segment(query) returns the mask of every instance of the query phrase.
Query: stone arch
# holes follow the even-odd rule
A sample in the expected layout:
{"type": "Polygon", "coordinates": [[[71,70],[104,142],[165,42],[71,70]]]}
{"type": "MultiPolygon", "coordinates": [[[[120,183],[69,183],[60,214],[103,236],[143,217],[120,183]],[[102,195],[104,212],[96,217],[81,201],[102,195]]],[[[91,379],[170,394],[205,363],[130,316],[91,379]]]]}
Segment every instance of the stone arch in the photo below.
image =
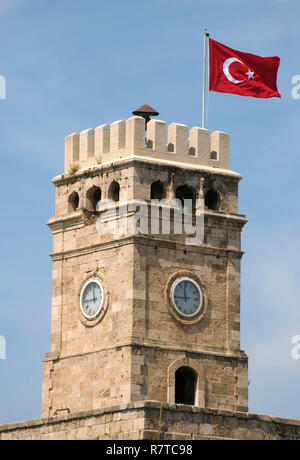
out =
{"type": "Polygon", "coordinates": [[[220,207],[220,196],[218,192],[214,189],[211,189],[206,193],[205,198],[205,205],[208,209],[216,211],[218,211],[220,207]]]}
{"type": "Polygon", "coordinates": [[[157,181],[152,183],[151,186],[151,200],[161,200],[166,198],[166,194],[164,185],[163,184],[160,180],[157,181]]]}
{"type": "Polygon", "coordinates": [[[186,184],[183,185],[176,188],[175,197],[175,198],[180,200],[183,207],[184,206],[188,206],[190,212],[193,213],[195,212],[196,204],[196,192],[194,188],[186,184]],[[188,199],[188,202],[183,201],[188,199]]]}
{"type": "Polygon", "coordinates": [[[101,202],[102,193],[100,187],[94,186],[93,187],[89,189],[86,195],[87,201],[87,209],[95,212],[97,209],[97,205],[100,200],[101,202]]]}
{"type": "Polygon", "coordinates": [[[187,368],[192,370],[197,376],[195,386],[195,398],[194,405],[200,407],[205,407],[205,374],[203,365],[200,364],[198,360],[186,358],[175,360],[169,367],[168,370],[168,404],[175,404],[176,390],[176,373],[179,369],[183,368],[187,368]]]}
{"type": "Polygon", "coordinates": [[[183,366],[178,368],[175,374],[175,404],[183,404],[195,406],[196,387],[198,378],[198,374],[190,367],[183,366]]]}
{"type": "Polygon", "coordinates": [[[68,212],[71,213],[77,210],[79,206],[79,197],[78,193],[74,191],[75,192],[72,192],[68,199],[68,212]]]}
{"type": "Polygon", "coordinates": [[[120,186],[118,182],[114,180],[110,185],[108,191],[108,199],[113,200],[111,201],[119,202],[120,194],[120,186]]]}

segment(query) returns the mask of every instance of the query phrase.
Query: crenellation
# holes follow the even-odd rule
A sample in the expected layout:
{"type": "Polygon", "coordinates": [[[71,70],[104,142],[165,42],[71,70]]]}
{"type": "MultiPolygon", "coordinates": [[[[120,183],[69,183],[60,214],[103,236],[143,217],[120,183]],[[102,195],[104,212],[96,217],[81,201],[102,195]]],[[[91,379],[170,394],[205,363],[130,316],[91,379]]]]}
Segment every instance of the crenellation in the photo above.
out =
{"type": "Polygon", "coordinates": [[[95,130],[93,129],[88,129],[84,131],[80,132],[79,163],[83,164],[90,159],[94,157],[95,143],[95,130]]]}
{"type": "Polygon", "coordinates": [[[106,160],[106,155],[109,154],[110,150],[110,126],[109,124],[105,124],[100,126],[95,129],[95,157],[98,163],[105,162],[106,160]]]}
{"type": "Polygon", "coordinates": [[[207,164],[210,158],[210,152],[211,154],[210,145],[211,141],[210,140],[210,134],[209,130],[201,128],[195,127],[190,130],[190,140],[189,138],[190,153],[193,148],[195,157],[197,157],[202,164],[207,164]]]}
{"type": "Polygon", "coordinates": [[[225,169],[229,169],[230,155],[230,136],[226,133],[216,131],[211,134],[211,153],[216,152],[216,160],[211,157],[210,161],[210,165],[217,162],[219,163],[221,168],[225,169]]]}
{"type": "Polygon", "coordinates": [[[117,121],[111,124],[105,124],[93,129],[88,129],[79,133],[74,133],[66,137],[65,146],[65,173],[73,171],[75,167],[80,170],[100,164],[115,161],[125,157],[138,156],[182,163],[200,165],[223,169],[229,169],[230,141],[228,134],[217,131],[211,134],[208,130],[197,127],[192,128],[189,133],[188,126],[177,123],[171,123],[168,127],[165,121],[151,119],[145,131],[145,120],[141,117],[135,116],[125,120],[117,121]]]}
{"type": "Polygon", "coordinates": [[[115,154],[126,147],[126,123],[124,120],[120,120],[115,122],[111,124],[111,129],[110,148],[110,152],[111,154],[115,154]]]}
{"type": "Polygon", "coordinates": [[[168,149],[169,151],[173,151],[175,154],[186,155],[188,154],[188,147],[189,143],[188,136],[188,128],[186,125],[174,123],[170,123],[168,130],[168,147],[172,146],[172,149],[168,149]]]}
{"type": "Polygon", "coordinates": [[[141,117],[132,117],[126,121],[126,154],[131,155],[137,154],[145,148],[145,120],[141,117]]]}
{"type": "Polygon", "coordinates": [[[69,172],[70,169],[72,165],[79,161],[79,133],[76,132],[71,134],[65,138],[65,172],[69,172]]]}
{"type": "Polygon", "coordinates": [[[167,126],[165,122],[160,120],[155,120],[151,119],[147,126],[147,138],[149,147],[153,150],[157,152],[165,153],[166,151],[167,130],[167,126]]]}

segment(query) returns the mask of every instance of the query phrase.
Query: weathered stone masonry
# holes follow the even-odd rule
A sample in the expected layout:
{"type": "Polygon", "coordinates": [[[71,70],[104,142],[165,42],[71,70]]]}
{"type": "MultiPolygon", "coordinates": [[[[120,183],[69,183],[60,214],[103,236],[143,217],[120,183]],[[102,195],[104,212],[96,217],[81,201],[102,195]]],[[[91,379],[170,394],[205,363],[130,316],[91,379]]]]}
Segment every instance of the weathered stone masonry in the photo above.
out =
{"type": "MultiPolygon", "coordinates": [[[[241,232],[248,219],[238,211],[238,186],[242,176],[230,170],[230,142],[228,134],[195,128],[173,123],[167,128],[165,121],[151,120],[148,124],[145,140],[145,120],[139,117],[72,134],[65,139],[65,173],[52,179],[56,189],[55,215],[48,223],[53,235],[53,253],[51,349],[43,362],[42,419],[8,425],[0,427],[0,439],[300,439],[300,422],[248,413],[248,357],[240,347],[240,292],[241,232]],[[175,198],[203,200],[205,206],[204,221],[206,227],[202,243],[186,244],[186,234],[162,233],[133,234],[128,228],[118,234],[98,233],[97,222],[100,212],[97,205],[108,199],[116,203],[118,212],[111,217],[118,225],[124,221],[119,207],[135,199],[144,200],[149,205],[152,197],[172,202],[175,198]],[[171,288],[173,280],[188,277],[199,284],[203,297],[203,308],[193,321],[188,321],[173,310],[171,288]],[[80,294],[84,285],[91,279],[98,280],[103,288],[104,302],[100,313],[91,321],[84,317],[80,308],[80,294]],[[181,369],[190,369],[195,376],[194,405],[176,404],[176,374],[181,369]]],[[[127,211],[129,222],[135,218],[135,211],[127,211]]],[[[174,209],[170,214],[171,224],[177,218],[174,209]]],[[[158,213],[158,223],[162,224],[166,216],[158,213]]],[[[193,219],[198,212],[193,208],[193,219]]]]}

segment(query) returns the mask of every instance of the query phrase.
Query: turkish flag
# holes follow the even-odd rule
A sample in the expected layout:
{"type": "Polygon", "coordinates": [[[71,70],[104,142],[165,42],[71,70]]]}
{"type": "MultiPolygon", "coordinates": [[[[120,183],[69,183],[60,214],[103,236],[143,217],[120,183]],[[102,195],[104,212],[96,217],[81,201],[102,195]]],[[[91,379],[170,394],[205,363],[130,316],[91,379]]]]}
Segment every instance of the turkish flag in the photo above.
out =
{"type": "Polygon", "coordinates": [[[210,57],[210,79],[209,90],[212,91],[226,93],[231,93],[244,96],[250,96],[260,98],[282,97],[277,89],[277,76],[280,60],[278,57],[263,57],[234,50],[216,41],[210,39],[209,47],[210,57]]]}

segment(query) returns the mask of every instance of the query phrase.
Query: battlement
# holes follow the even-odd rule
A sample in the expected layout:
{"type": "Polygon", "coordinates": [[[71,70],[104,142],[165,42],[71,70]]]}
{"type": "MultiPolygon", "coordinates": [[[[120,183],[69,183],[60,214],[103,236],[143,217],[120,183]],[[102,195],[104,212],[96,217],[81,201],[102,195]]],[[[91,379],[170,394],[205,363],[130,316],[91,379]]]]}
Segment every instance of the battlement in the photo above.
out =
{"type": "Polygon", "coordinates": [[[125,120],[117,121],[111,124],[102,125],[94,129],[88,129],[79,133],[73,133],[65,138],[65,173],[76,170],[82,169],[104,163],[113,162],[121,158],[133,156],[140,156],[165,160],[225,169],[229,169],[230,155],[230,135],[217,131],[210,134],[209,130],[197,127],[193,127],[190,131],[186,125],[171,123],[168,127],[164,121],[150,119],[145,132],[145,122],[144,118],[136,116],[125,120]]]}

